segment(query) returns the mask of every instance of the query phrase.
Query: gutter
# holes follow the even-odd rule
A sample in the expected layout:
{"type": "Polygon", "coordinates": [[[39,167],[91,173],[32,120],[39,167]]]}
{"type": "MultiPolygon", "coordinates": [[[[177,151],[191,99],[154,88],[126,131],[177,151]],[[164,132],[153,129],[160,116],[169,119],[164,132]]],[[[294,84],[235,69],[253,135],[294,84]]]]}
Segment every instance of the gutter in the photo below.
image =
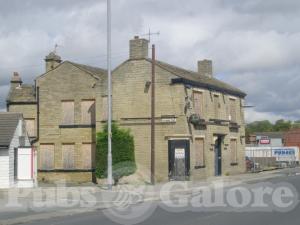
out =
{"type": "Polygon", "coordinates": [[[219,92],[228,94],[243,98],[246,97],[246,94],[242,92],[225,89],[226,88],[217,87],[213,85],[206,84],[194,81],[189,80],[184,78],[174,78],[172,79],[171,80],[171,84],[183,84],[192,86],[196,87],[205,88],[209,90],[217,91],[219,92]]]}
{"type": "Polygon", "coordinates": [[[39,141],[40,131],[39,133],[40,119],[40,104],[39,91],[39,87],[36,87],[36,91],[37,107],[37,137],[31,141],[31,145],[32,145],[38,142],[39,141]]]}

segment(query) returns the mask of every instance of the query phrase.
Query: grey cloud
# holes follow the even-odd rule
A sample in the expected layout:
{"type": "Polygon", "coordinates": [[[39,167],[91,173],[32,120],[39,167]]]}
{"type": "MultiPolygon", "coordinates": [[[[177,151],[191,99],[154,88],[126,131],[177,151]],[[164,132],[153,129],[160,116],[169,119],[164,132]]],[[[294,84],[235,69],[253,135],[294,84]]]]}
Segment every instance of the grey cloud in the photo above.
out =
{"type": "MultiPolygon", "coordinates": [[[[249,120],[266,116],[274,119],[279,117],[292,118],[300,118],[300,107],[298,90],[299,82],[300,48],[298,42],[300,35],[298,28],[300,24],[300,18],[297,13],[300,8],[300,3],[296,0],[249,0],[245,1],[229,0],[191,0],[187,1],[177,0],[114,0],[113,5],[113,65],[117,65],[128,57],[128,41],[133,35],[146,33],[149,29],[162,32],[159,37],[153,36],[152,39],[156,44],[159,59],[190,69],[196,70],[196,61],[203,58],[210,58],[214,60],[214,68],[216,76],[248,92],[247,101],[256,106],[249,120]]],[[[6,92],[12,72],[19,71],[25,83],[33,82],[34,77],[44,72],[44,64],[43,59],[53,48],[55,43],[59,44],[58,53],[65,59],[102,67],[106,67],[106,0],[23,0],[0,1],[0,108],[5,106],[3,97],[6,92]]]]}

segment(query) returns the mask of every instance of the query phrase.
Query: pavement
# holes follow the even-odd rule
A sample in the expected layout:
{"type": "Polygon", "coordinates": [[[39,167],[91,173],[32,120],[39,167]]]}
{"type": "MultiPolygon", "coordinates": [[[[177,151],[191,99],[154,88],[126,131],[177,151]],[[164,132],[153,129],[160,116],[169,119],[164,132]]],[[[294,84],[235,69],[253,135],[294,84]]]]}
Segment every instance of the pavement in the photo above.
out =
{"type": "MultiPolygon", "coordinates": [[[[300,168],[288,169],[270,171],[252,174],[245,174],[227,177],[219,177],[195,183],[191,182],[177,183],[179,182],[172,182],[165,184],[138,186],[123,185],[118,187],[114,187],[114,191],[108,191],[100,187],[94,185],[90,185],[70,187],[53,187],[49,186],[40,188],[30,189],[13,189],[0,191],[0,225],[27,224],[98,224],[100,220],[102,224],[134,224],[131,222],[140,222],[139,224],[214,224],[249,224],[255,219],[260,219],[256,224],[269,224],[268,220],[274,220],[271,218],[279,218],[274,222],[283,221],[287,224],[300,224],[298,217],[300,210],[299,206],[289,213],[281,214],[278,212],[237,213],[223,212],[192,212],[188,211],[180,212],[170,212],[153,203],[158,203],[167,196],[179,194],[181,195],[193,193],[197,189],[214,184],[221,184],[227,188],[239,185],[251,185],[260,182],[287,182],[293,184],[299,193],[300,189],[300,168]],[[137,218],[131,221],[119,221],[107,215],[106,211],[123,205],[142,205],[141,209],[147,212],[149,217],[145,218],[137,218]],[[13,197],[13,201],[7,201],[13,197]]],[[[143,214],[138,211],[137,214],[143,214]]]]}

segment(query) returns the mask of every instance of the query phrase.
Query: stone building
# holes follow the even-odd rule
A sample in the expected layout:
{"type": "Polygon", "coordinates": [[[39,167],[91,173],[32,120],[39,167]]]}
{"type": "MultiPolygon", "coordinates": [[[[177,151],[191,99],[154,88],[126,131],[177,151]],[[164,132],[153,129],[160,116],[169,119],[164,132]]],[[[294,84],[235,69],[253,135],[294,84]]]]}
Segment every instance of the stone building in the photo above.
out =
{"type": "Polygon", "coordinates": [[[15,72],[12,78],[10,90],[7,101],[7,109],[11,112],[22,112],[25,119],[27,128],[33,144],[38,151],[39,161],[38,179],[42,181],[52,181],[64,179],[68,182],[89,182],[93,180],[94,159],[96,132],[96,110],[102,103],[99,104],[96,99],[97,92],[99,92],[99,84],[106,72],[105,70],[61,60],[60,57],[52,52],[45,58],[46,66],[46,72],[35,79],[35,86],[22,84],[20,76],[15,72]]]}
{"type": "MultiPolygon", "coordinates": [[[[159,61],[155,61],[156,81],[156,114],[155,118],[156,124],[155,169],[157,182],[175,179],[196,179],[220,175],[241,173],[245,171],[245,130],[243,101],[246,94],[238,89],[213,77],[212,61],[208,60],[198,61],[198,71],[194,72],[159,61]]],[[[139,168],[150,172],[150,149],[151,75],[152,61],[148,57],[148,41],[135,36],[130,42],[130,58],[113,71],[113,119],[122,126],[130,129],[135,138],[136,158],[139,168]]]]}
{"type": "MultiPolygon", "coordinates": [[[[170,180],[197,179],[206,177],[240,173],[245,172],[245,131],[243,105],[243,100],[246,94],[238,89],[218,80],[213,77],[212,61],[208,60],[198,61],[198,72],[186,70],[160,61],[155,61],[156,79],[156,116],[155,177],[157,182],[170,180]]],[[[91,181],[94,164],[94,155],[96,132],[100,131],[107,118],[107,79],[105,70],[61,60],[56,54],[50,53],[46,58],[46,73],[36,78],[34,87],[23,84],[18,74],[14,74],[7,103],[8,111],[23,113],[29,127],[33,142],[39,153],[39,179],[52,181],[62,178],[76,182],[91,181]]],[[[139,172],[143,173],[146,179],[150,179],[150,154],[151,76],[152,60],[148,58],[149,42],[136,36],[130,43],[130,58],[113,70],[113,119],[122,127],[131,130],[135,141],[135,154],[139,172]]]]}

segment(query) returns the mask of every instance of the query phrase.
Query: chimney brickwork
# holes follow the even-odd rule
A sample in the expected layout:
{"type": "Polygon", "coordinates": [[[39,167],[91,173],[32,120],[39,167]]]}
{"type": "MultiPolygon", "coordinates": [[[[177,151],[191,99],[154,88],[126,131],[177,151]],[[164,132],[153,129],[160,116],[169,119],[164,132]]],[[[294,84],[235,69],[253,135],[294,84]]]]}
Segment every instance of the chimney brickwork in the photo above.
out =
{"type": "Polygon", "coordinates": [[[138,36],[135,36],[133,40],[130,40],[130,59],[141,59],[148,58],[149,42],[148,40],[139,38],[138,36]]]}
{"type": "Polygon", "coordinates": [[[213,69],[212,60],[203,59],[205,60],[198,61],[198,73],[201,75],[206,76],[211,78],[212,76],[213,78],[213,69]]]}

